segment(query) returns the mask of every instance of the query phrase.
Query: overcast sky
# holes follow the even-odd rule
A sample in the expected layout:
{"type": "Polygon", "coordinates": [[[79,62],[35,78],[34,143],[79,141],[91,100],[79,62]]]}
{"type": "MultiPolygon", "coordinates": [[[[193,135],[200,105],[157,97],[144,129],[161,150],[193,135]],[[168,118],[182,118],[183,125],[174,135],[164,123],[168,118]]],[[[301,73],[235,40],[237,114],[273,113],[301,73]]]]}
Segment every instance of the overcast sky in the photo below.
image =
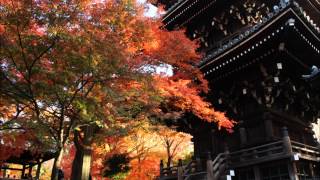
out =
{"type": "MultiPolygon", "coordinates": [[[[145,15],[149,17],[155,17],[157,14],[157,7],[154,6],[149,3],[148,2],[146,9],[145,15]]],[[[140,3],[144,3],[147,1],[145,0],[136,0],[140,3]]]]}

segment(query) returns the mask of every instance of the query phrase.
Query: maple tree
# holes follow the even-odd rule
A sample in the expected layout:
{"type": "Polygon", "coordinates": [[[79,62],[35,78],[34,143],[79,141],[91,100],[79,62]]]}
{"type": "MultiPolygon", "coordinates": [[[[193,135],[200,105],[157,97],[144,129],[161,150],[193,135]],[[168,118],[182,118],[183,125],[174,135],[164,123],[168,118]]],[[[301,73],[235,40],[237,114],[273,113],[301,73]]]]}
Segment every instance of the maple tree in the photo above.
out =
{"type": "Polygon", "coordinates": [[[51,179],[56,179],[58,170],[61,166],[63,151],[68,141],[73,141],[76,146],[75,164],[83,164],[86,160],[87,168],[74,172],[74,177],[89,176],[93,139],[97,132],[106,136],[112,136],[127,128],[131,121],[146,121],[152,116],[171,118],[176,118],[188,111],[207,121],[216,122],[222,127],[230,129],[234,125],[221,112],[217,112],[199,96],[200,92],[208,92],[208,87],[200,71],[195,65],[199,60],[199,56],[195,51],[197,44],[187,39],[182,31],[169,32],[159,28],[161,24],[160,20],[148,19],[143,16],[143,8],[133,0],[118,1],[114,0],[107,1],[89,0],[80,1],[48,0],[41,1],[33,0],[0,0],[0,40],[1,44],[0,57],[0,84],[1,111],[1,116],[7,123],[19,120],[19,124],[30,130],[57,152],[51,179]],[[174,72],[172,76],[155,75],[152,71],[147,70],[165,64],[170,65],[174,72]],[[165,111],[161,107],[166,107],[165,111]]]}
{"type": "Polygon", "coordinates": [[[173,130],[166,127],[160,127],[157,132],[160,139],[161,139],[161,143],[165,149],[167,161],[167,167],[169,167],[172,165],[173,161],[179,152],[183,151],[183,149],[187,148],[191,141],[191,137],[186,134],[179,132],[173,130]]]}
{"type": "MultiPolygon", "coordinates": [[[[132,125],[130,130],[126,134],[109,137],[104,137],[104,140],[93,144],[92,149],[92,163],[91,172],[92,178],[101,179],[104,175],[106,178],[117,179],[153,179],[159,175],[159,165],[160,159],[167,159],[167,149],[163,143],[166,135],[172,140],[176,138],[172,147],[175,147],[180,153],[175,155],[170,163],[177,162],[178,158],[182,158],[192,152],[192,147],[190,144],[190,136],[180,133],[178,133],[166,127],[161,126],[161,130],[157,125],[149,125],[147,122],[138,126],[132,125]]],[[[76,150],[73,144],[66,151],[62,162],[62,166],[65,173],[65,178],[71,178],[71,167],[74,156],[75,158],[76,150]]],[[[176,152],[171,149],[171,152],[176,152]]]]}

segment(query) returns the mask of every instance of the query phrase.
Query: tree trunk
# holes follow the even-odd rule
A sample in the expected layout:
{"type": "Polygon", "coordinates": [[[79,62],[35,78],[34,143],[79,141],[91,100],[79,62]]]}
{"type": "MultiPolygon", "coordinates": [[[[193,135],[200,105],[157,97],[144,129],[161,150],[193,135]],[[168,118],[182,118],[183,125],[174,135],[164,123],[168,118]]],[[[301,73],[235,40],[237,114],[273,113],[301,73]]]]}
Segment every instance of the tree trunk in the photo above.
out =
{"type": "Polygon", "coordinates": [[[71,179],[81,179],[81,174],[77,172],[81,171],[80,170],[83,162],[81,151],[79,148],[79,151],[77,147],[76,150],[75,157],[72,164],[72,170],[71,179]]]}
{"type": "Polygon", "coordinates": [[[171,143],[168,141],[166,141],[166,145],[167,159],[167,167],[170,167],[172,159],[171,156],[171,152],[170,154],[171,150],[170,152],[171,148],[171,143]]]}
{"type": "Polygon", "coordinates": [[[76,153],[75,158],[73,162],[71,179],[74,180],[88,180],[90,179],[91,159],[92,150],[91,149],[94,127],[90,126],[85,126],[80,129],[85,132],[84,133],[83,139],[80,135],[79,131],[74,131],[74,137],[75,135],[74,141],[76,149],[76,153]]]}
{"type": "Polygon", "coordinates": [[[72,172],[71,179],[74,180],[88,180],[90,177],[91,159],[91,150],[86,150],[82,148],[76,150],[76,154],[75,158],[73,162],[72,168],[72,172]]]}
{"type": "Polygon", "coordinates": [[[167,161],[167,167],[170,167],[171,165],[172,159],[170,155],[169,154],[167,161]]]}
{"type": "Polygon", "coordinates": [[[51,179],[52,180],[58,180],[58,172],[60,171],[58,171],[61,167],[61,162],[63,154],[63,151],[60,147],[57,152],[57,154],[55,158],[54,157],[54,162],[52,170],[51,179]]]}

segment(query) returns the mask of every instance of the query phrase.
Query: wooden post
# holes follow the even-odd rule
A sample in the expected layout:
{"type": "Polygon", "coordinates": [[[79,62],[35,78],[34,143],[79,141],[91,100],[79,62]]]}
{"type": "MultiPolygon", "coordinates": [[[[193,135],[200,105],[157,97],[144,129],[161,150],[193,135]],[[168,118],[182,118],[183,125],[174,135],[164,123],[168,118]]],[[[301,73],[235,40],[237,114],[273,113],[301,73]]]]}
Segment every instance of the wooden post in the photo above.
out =
{"type": "Polygon", "coordinates": [[[23,179],[25,173],[26,165],[24,163],[23,166],[21,175],[21,179],[23,179]]]}
{"type": "Polygon", "coordinates": [[[211,136],[210,134],[211,141],[211,145],[212,153],[215,154],[216,152],[215,147],[217,144],[215,138],[215,129],[211,129],[211,136]]]}
{"type": "Polygon", "coordinates": [[[258,153],[259,152],[255,149],[251,152],[253,153],[253,156],[255,159],[259,158],[258,153]]]}
{"type": "Polygon", "coordinates": [[[297,169],[296,164],[294,161],[289,160],[288,167],[289,174],[290,180],[299,180],[297,173],[297,169]]]}
{"type": "Polygon", "coordinates": [[[266,139],[268,140],[272,140],[274,135],[273,128],[273,124],[271,118],[270,120],[268,116],[265,118],[268,118],[264,120],[265,129],[266,135],[266,139]]]}
{"type": "Polygon", "coordinates": [[[313,167],[313,163],[311,162],[307,163],[309,164],[310,174],[311,172],[311,177],[314,177],[315,175],[314,168],[313,167]]]}
{"type": "Polygon", "coordinates": [[[207,172],[207,180],[214,180],[213,167],[212,161],[211,154],[209,151],[207,155],[207,160],[206,164],[207,168],[206,166],[207,172]]]}
{"type": "Polygon", "coordinates": [[[191,139],[193,139],[194,149],[194,154],[197,158],[200,157],[199,142],[199,141],[196,135],[193,135],[195,136],[191,139]]]}
{"type": "Polygon", "coordinates": [[[257,180],[261,180],[261,176],[259,168],[256,164],[253,168],[254,172],[254,173],[255,178],[253,179],[257,180]]]}
{"type": "Polygon", "coordinates": [[[38,180],[39,180],[40,176],[40,172],[42,163],[40,162],[38,162],[37,166],[36,175],[35,179],[38,180]]]}
{"type": "Polygon", "coordinates": [[[7,169],[7,165],[3,165],[2,168],[3,166],[3,178],[6,178],[6,174],[7,170],[6,167],[7,169]]]}
{"type": "Polygon", "coordinates": [[[178,170],[177,174],[178,176],[178,180],[183,180],[183,168],[182,161],[183,160],[179,159],[178,166],[178,170]]]}
{"type": "Polygon", "coordinates": [[[74,133],[74,142],[76,149],[76,154],[73,163],[72,168],[71,179],[83,180],[87,180],[91,178],[90,170],[91,168],[91,157],[92,151],[91,147],[93,140],[95,131],[98,129],[97,126],[93,125],[84,125],[79,128],[81,129],[84,134],[83,138],[80,134],[80,131],[75,130],[74,133]]]}
{"type": "Polygon", "coordinates": [[[193,173],[197,171],[197,167],[196,160],[195,156],[192,156],[191,169],[192,174],[193,173]]]}
{"type": "Polygon", "coordinates": [[[226,155],[226,161],[228,161],[230,157],[230,152],[228,144],[224,144],[224,152],[226,155]]]}
{"type": "Polygon", "coordinates": [[[164,175],[163,172],[164,167],[163,160],[160,160],[160,177],[162,177],[164,175]]]}
{"type": "Polygon", "coordinates": [[[29,164],[28,171],[28,175],[31,176],[32,176],[32,166],[33,165],[29,164]]]}
{"type": "Polygon", "coordinates": [[[287,127],[283,127],[282,129],[283,141],[284,153],[291,156],[288,162],[288,168],[290,180],[299,180],[297,173],[297,171],[296,162],[291,159],[293,155],[292,147],[291,142],[288,131],[287,127]]]}
{"type": "Polygon", "coordinates": [[[240,127],[239,130],[240,137],[240,141],[241,145],[240,146],[242,147],[246,145],[247,143],[247,136],[246,129],[244,127],[240,127]]]}
{"type": "Polygon", "coordinates": [[[196,156],[196,168],[198,172],[202,171],[202,167],[201,160],[198,154],[196,156]]]}
{"type": "Polygon", "coordinates": [[[286,154],[291,155],[292,155],[293,152],[292,149],[291,141],[289,135],[287,127],[283,127],[282,129],[283,143],[284,150],[286,154]]]}

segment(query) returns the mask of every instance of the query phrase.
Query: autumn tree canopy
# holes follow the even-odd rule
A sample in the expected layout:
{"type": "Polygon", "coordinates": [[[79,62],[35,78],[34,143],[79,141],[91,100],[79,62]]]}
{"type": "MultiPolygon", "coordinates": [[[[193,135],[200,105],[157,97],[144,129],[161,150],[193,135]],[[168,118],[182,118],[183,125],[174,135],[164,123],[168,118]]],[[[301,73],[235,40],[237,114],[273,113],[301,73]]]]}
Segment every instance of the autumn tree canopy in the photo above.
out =
{"type": "MultiPolygon", "coordinates": [[[[110,0],[106,1],[98,0],[14,0],[0,0],[0,103],[0,118],[2,122],[1,136],[5,136],[19,125],[19,132],[31,133],[48,145],[43,147],[54,149],[57,153],[52,174],[54,179],[60,165],[63,149],[67,143],[73,140],[78,130],[80,138],[83,127],[93,125],[99,129],[99,133],[109,136],[122,132],[133,121],[145,121],[152,117],[158,116],[170,118],[180,116],[185,112],[191,112],[203,120],[218,123],[220,127],[232,128],[232,122],[227,119],[223,113],[217,112],[198,94],[208,91],[206,83],[196,65],[200,58],[195,51],[197,44],[187,39],[182,31],[168,32],[162,29],[159,20],[147,18],[143,15],[143,8],[133,0],[110,0]],[[171,76],[156,75],[151,69],[160,65],[170,65],[175,73],[171,76]],[[160,107],[167,107],[165,111],[160,107]]],[[[91,142],[87,140],[85,145],[89,146],[91,142]]]]}

